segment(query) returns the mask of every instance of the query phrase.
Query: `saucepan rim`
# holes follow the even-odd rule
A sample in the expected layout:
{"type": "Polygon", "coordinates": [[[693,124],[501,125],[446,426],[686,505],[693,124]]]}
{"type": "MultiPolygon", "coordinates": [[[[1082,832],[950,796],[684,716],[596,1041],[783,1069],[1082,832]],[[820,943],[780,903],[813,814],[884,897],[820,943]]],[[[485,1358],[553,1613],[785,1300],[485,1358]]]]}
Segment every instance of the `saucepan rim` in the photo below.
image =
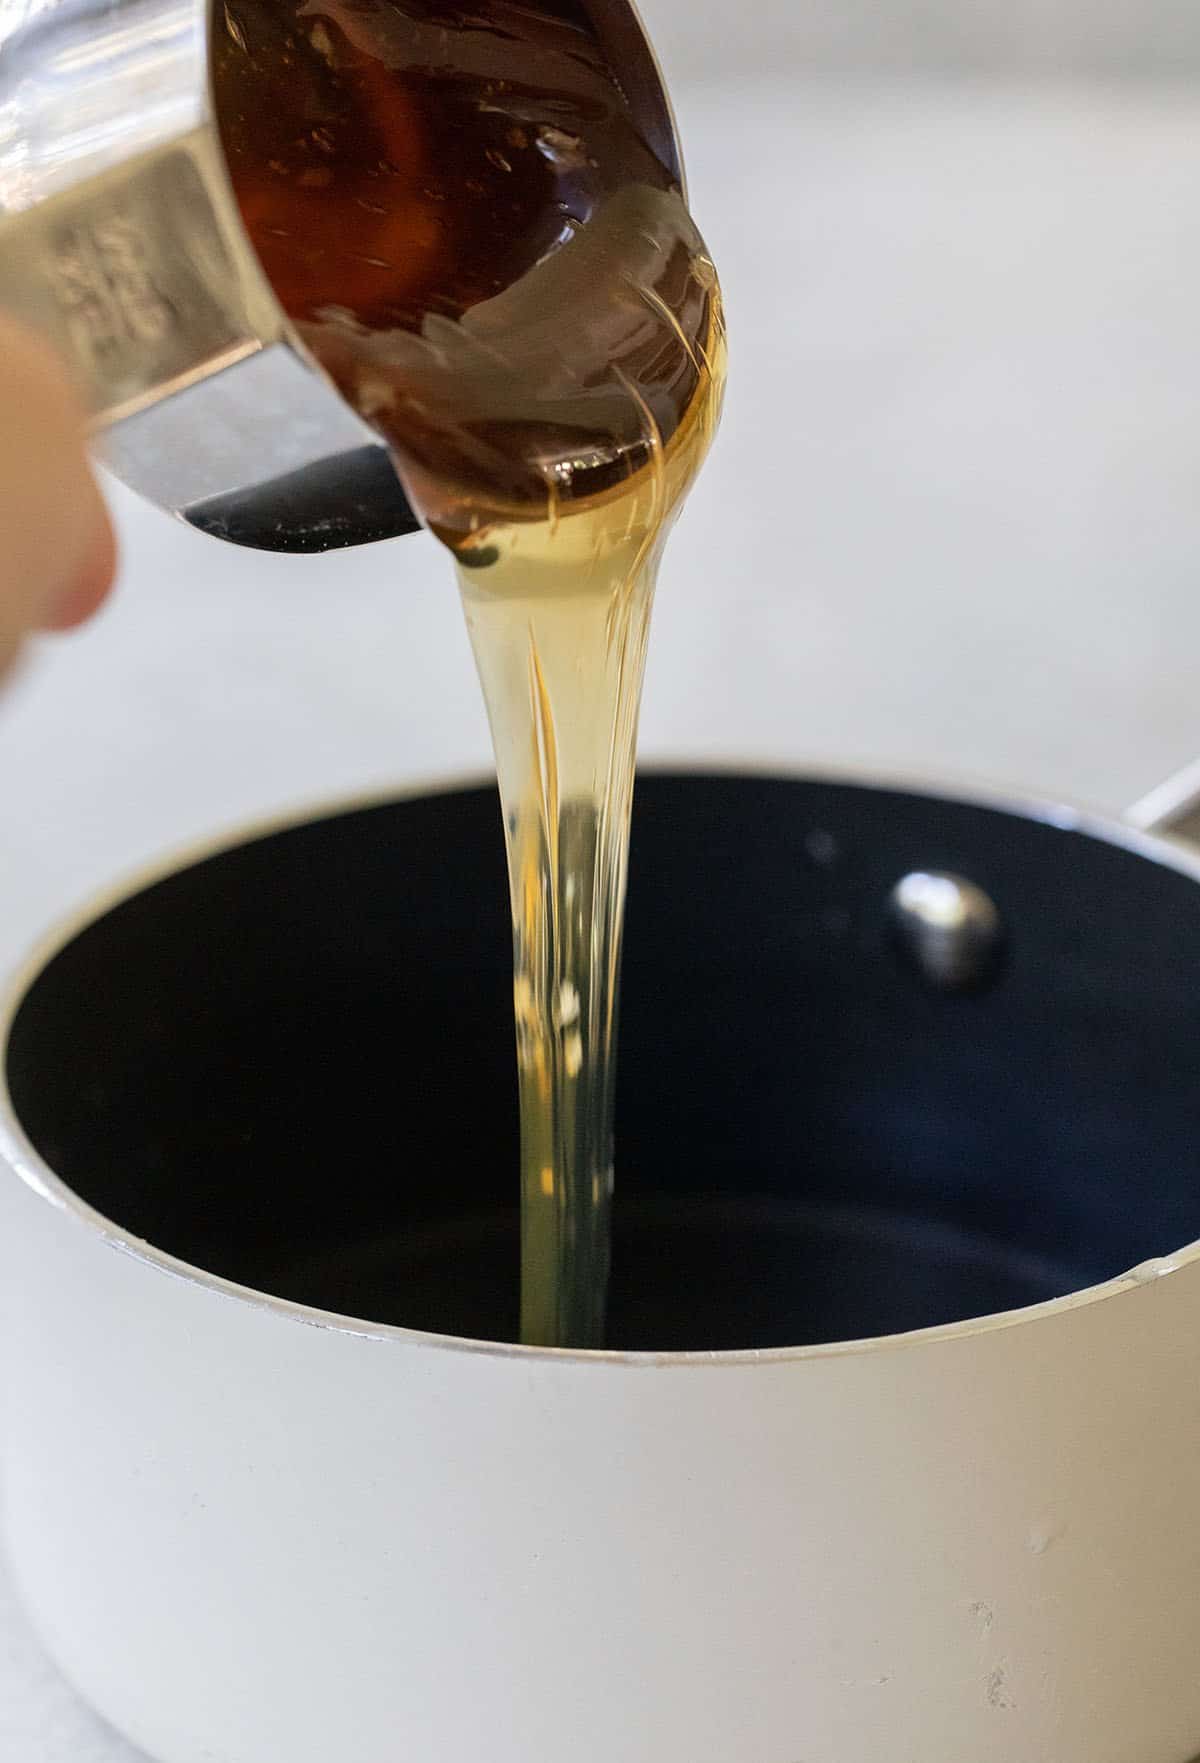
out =
{"type": "MultiPolygon", "coordinates": [[[[1005,1329],[1020,1328],[1131,1293],[1152,1278],[1173,1276],[1200,1260],[1200,1239],[1111,1279],[1038,1304],[896,1334],[791,1347],[669,1352],[550,1348],[467,1338],[353,1318],[265,1293],[182,1260],[131,1234],[82,1199],[45,1161],[23,1131],[8,1085],[7,1052],[16,1015],[40,973],[81,933],[119,905],[175,873],[253,840],[358,810],[433,795],[463,793],[495,782],[484,772],[455,772],[296,805],[273,815],[257,816],[176,848],[92,894],[39,939],[0,992],[0,1156],[28,1191],[117,1252],[220,1298],[267,1311],[290,1322],[365,1339],[476,1356],[632,1367],[740,1365],[813,1361],[908,1349],[924,1344],[959,1341],[1005,1329]]],[[[784,765],[757,759],[667,761],[642,768],[643,775],[740,777],[851,786],[975,806],[1087,836],[1174,870],[1200,885],[1200,849],[1090,810],[976,783],[856,767],[784,765]]]]}

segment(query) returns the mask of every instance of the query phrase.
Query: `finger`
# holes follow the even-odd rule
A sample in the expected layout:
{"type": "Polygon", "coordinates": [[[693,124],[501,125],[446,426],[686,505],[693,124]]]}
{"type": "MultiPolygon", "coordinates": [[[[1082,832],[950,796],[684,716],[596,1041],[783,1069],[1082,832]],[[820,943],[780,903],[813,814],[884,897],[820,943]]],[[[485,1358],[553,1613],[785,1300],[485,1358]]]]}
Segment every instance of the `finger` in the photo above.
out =
{"type": "Polygon", "coordinates": [[[82,407],[60,363],[43,340],[0,314],[0,664],[11,658],[27,630],[44,623],[57,627],[98,604],[110,582],[115,553],[111,527],[86,453],[82,407]]]}
{"type": "Polygon", "coordinates": [[[92,483],[96,498],[95,523],[91,547],[75,575],[74,584],[38,621],[39,628],[47,631],[66,632],[84,623],[98,611],[106,598],[114,580],[117,562],[117,544],[110,517],[93,478],[92,483]]]}

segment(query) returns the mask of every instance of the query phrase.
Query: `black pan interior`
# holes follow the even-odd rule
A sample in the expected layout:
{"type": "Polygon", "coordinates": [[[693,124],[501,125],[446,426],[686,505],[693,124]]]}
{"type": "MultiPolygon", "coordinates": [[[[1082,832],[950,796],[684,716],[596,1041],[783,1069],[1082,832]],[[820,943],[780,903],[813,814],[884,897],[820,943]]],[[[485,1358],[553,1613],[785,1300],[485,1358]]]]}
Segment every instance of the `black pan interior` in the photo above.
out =
{"type": "MultiPolygon", "coordinates": [[[[875,789],[771,778],[647,775],[638,783],[623,1011],[611,1345],[651,1349],[759,1347],[885,1333],[1021,1305],[1107,1277],[1200,1235],[1200,887],[1186,876],[1094,838],[984,808],[875,789]],[[886,897],[901,874],[931,866],[961,871],[992,893],[1007,923],[1007,958],[993,985],[974,998],[932,995],[899,960],[887,931],[886,897]]],[[[198,863],[120,905],[78,936],[35,981],[15,1019],[6,1064],[16,1111],[34,1145],[72,1188],[120,1226],[187,1261],[251,1286],[351,1316],[508,1340],[516,1326],[515,1087],[500,816],[493,791],[478,790],[371,807],[273,834],[198,863]]]]}

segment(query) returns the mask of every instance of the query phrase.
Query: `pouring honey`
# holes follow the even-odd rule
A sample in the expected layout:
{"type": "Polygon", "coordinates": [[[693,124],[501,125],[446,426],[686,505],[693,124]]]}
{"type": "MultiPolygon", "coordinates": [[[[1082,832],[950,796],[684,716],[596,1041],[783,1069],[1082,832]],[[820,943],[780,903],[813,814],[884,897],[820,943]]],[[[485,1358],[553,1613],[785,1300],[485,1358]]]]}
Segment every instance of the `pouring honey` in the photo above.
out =
{"type": "MultiPolygon", "coordinates": [[[[717,272],[688,211],[669,140],[618,65],[624,0],[482,0],[467,9],[426,0],[229,0],[217,25],[214,70],[224,144],[241,212],[270,282],[310,350],[356,408],[386,437],[409,499],[454,563],[492,730],[507,842],[513,926],[514,1007],[521,1120],[521,1337],[531,1345],[603,1346],[613,1180],[613,1118],[620,960],[639,703],[655,582],[667,535],[714,437],[722,400],[727,351],[717,272]]],[[[453,1157],[454,1120],[445,1121],[446,1156],[453,1157]]]]}

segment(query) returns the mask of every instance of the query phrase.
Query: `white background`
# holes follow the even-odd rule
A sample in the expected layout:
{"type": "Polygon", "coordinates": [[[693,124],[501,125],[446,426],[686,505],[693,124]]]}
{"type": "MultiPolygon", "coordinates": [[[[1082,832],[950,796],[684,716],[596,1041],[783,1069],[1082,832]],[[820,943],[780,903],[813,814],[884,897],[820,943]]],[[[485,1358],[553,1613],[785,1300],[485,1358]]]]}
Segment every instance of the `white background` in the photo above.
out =
{"type": "MultiPolygon", "coordinates": [[[[645,9],[675,84],[696,212],[723,270],[731,312],[732,378],[725,433],[665,565],[647,693],[642,750],[649,755],[759,755],[971,774],[1117,808],[1200,750],[1200,80],[1200,15],[1192,0],[975,0],[802,0],[647,0],[645,9]]],[[[177,842],[264,810],[487,763],[485,726],[448,573],[424,538],[317,560],[265,558],[200,539],[118,490],[124,575],[111,609],[83,636],[43,643],[0,710],[0,785],[6,810],[0,862],[0,961],[8,966],[31,934],[96,884],[177,842]]],[[[80,1710],[25,1630],[0,1567],[0,1756],[18,1763],[128,1763],[129,1754],[80,1710]]]]}

